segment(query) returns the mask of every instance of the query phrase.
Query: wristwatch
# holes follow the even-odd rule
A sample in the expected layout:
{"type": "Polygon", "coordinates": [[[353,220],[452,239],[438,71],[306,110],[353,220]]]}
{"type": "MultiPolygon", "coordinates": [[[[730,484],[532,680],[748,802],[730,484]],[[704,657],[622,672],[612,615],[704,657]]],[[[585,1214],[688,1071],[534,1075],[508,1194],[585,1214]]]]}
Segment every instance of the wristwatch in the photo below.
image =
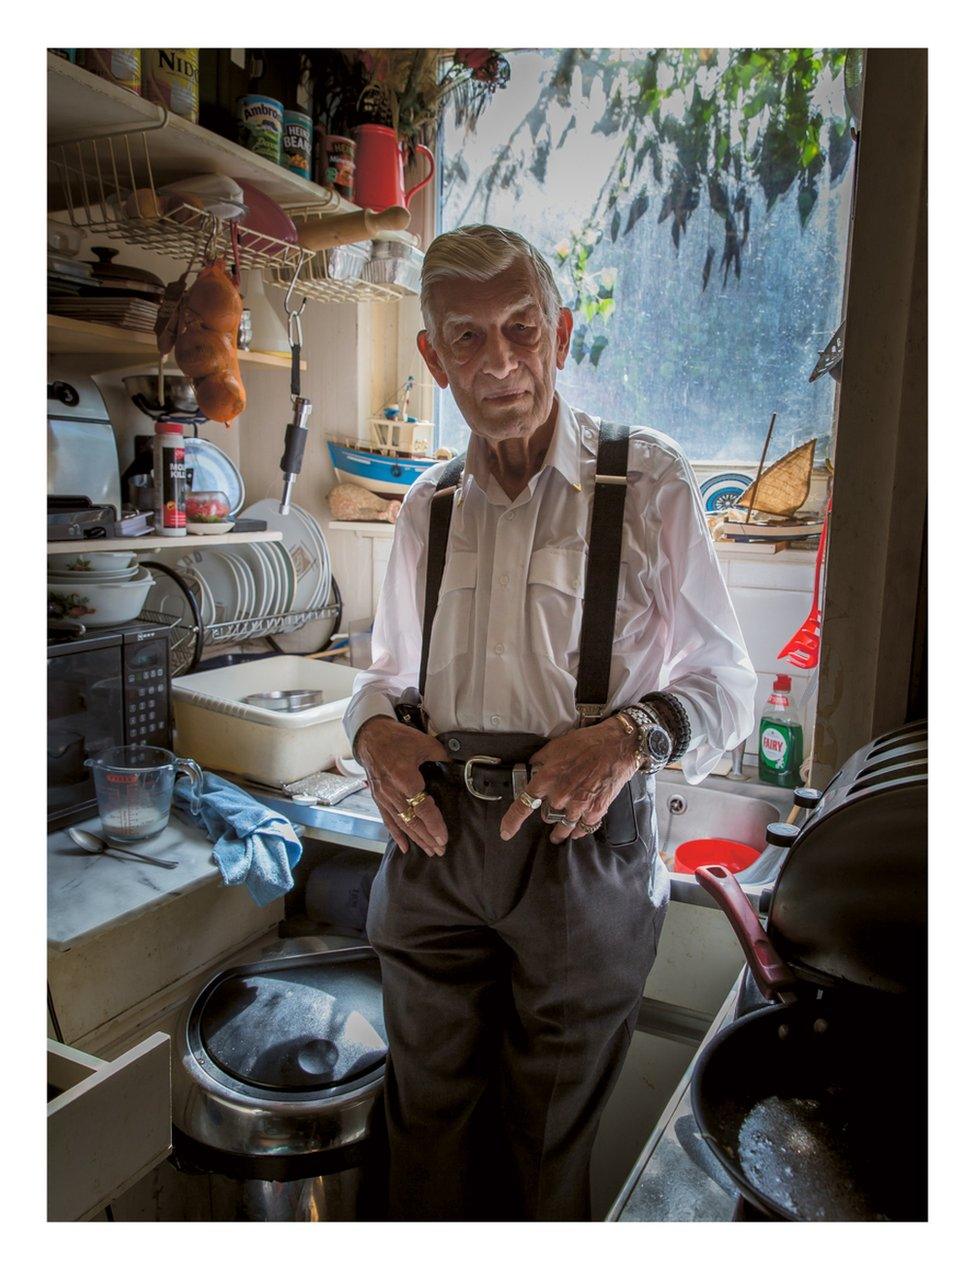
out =
{"type": "Polygon", "coordinates": [[[670,760],[674,747],[673,738],[650,707],[642,704],[630,706],[620,711],[617,716],[630,721],[637,733],[637,754],[642,760],[638,770],[652,774],[662,769],[670,760]]]}

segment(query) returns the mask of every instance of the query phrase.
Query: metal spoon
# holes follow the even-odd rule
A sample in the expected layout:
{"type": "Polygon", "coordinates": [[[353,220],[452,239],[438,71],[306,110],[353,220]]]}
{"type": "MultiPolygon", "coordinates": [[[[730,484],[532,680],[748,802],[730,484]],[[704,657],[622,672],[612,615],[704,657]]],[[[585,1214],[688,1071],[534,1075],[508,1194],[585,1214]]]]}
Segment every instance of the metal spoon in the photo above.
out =
{"type": "Polygon", "coordinates": [[[70,827],[67,831],[69,836],[78,846],[92,854],[99,854],[107,852],[119,854],[146,863],[153,864],[167,868],[175,868],[179,866],[179,861],[160,859],[125,849],[108,842],[85,830],[70,827]]]}

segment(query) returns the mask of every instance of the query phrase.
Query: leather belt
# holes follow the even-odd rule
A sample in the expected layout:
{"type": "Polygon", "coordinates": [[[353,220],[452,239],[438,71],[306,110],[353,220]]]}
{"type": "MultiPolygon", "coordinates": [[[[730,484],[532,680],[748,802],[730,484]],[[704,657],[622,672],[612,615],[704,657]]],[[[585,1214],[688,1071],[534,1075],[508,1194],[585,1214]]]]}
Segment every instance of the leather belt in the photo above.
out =
{"type": "Polygon", "coordinates": [[[530,779],[530,769],[527,763],[504,763],[496,756],[480,754],[448,764],[438,763],[437,768],[451,781],[463,784],[469,793],[477,799],[488,801],[514,800],[530,779]]]}

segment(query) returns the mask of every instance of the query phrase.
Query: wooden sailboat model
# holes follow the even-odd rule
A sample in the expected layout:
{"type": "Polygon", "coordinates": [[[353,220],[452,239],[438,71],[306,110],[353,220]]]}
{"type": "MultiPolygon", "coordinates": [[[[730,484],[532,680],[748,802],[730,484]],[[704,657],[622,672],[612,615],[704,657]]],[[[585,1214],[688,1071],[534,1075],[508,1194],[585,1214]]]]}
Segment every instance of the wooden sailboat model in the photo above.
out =
{"type": "MultiPolygon", "coordinates": [[[[809,496],[816,442],[814,438],[802,444],[764,469],[765,447],[757,477],[741,496],[737,505],[739,512],[726,517],[721,529],[725,538],[740,542],[758,542],[785,543],[818,536],[823,522],[822,516],[798,516],[798,512],[809,496]]],[[[767,444],[772,431],[771,423],[767,444]]]]}

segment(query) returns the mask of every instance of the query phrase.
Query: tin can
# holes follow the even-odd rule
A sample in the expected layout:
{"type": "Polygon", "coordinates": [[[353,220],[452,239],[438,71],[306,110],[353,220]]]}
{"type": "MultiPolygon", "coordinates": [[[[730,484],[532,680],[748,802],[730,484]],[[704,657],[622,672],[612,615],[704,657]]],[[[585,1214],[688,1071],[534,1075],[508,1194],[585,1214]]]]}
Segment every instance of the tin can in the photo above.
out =
{"type": "Polygon", "coordinates": [[[324,125],[316,125],[316,179],[319,184],[333,189],[344,198],[352,199],[354,187],[356,143],[350,138],[328,133],[324,125]]]}
{"type": "Polygon", "coordinates": [[[142,91],[145,98],[165,107],[170,112],[195,123],[199,114],[199,50],[179,48],[142,49],[143,57],[142,91]]]}
{"type": "Polygon", "coordinates": [[[284,111],[282,103],[272,98],[258,94],[248,94],[237,98],[238,144],[278,164],[282,163],[282,142],[284,111]]]}
{"type": "Polygon", "coordinates": [[[139,95],[141,88],[141,66],[142,62],[140,49],[82,49],[84,68],[104,79],[139,95]]]}
{"type": "Polygon", "coordinates": [[[282,166],[307,179],[311,179],[313,126],[311,118],[302,112],[286,110],[284,116],[282,139],[282,166]]]}

